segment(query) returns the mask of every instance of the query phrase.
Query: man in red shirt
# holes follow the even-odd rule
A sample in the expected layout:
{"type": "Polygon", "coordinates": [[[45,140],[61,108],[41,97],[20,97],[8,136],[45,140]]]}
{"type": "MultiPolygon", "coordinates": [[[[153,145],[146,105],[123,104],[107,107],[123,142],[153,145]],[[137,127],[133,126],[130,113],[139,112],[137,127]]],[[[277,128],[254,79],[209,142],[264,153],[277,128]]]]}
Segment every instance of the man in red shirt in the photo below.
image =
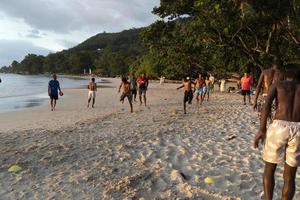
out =
{"type": "Polygon", "coordinates": [[[241,87],[242,89],[241,94],[243,95],[244,105],[246,105],[246,95],[247,95],[249,99],[249,103],[251,106],[251,101],[250,90],[252,83],[252,78],[247,71],[244,75],[244,76],[241,80],[241,87]]]}
{"type": "Polygon", "coordinates": [[[145,76],[145,74],[142,74],[142,75],[138,77],[136,81],[138,86],[138,91],[139,95],[140,105],[142,105],[142,95],[143,97],[143,98],[145,106],[146,106],[146,92],[148,88],[148,80],[145,76]]]}

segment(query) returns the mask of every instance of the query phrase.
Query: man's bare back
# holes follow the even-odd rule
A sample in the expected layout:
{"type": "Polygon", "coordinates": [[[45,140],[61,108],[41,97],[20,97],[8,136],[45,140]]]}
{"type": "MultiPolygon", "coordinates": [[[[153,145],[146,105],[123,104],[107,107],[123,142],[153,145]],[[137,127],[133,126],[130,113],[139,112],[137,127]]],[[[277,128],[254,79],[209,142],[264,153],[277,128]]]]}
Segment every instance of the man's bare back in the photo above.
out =
{"type": "Polygon", "coordinates": [[[283,74],[279,69],[275,69],[271,68],[272,69],[267,69],[262,72],[263,78],[263,93],[266,94],[269,92],[270,86],[278,81],[283,80],[284,78],[283,74]]]}
{"type": "Polygon", "coordinates": [[[269,97],[271,99],[275,97],[276,99],[277,97],[278,107],[276,111],[275,118],[275,119],[280,120],[296,122],[300,122],[300,84],[299,82],[291,81],[281,81],[276,83],[275,82],[274,87],[273,86],[270,90],[269,97]]]}

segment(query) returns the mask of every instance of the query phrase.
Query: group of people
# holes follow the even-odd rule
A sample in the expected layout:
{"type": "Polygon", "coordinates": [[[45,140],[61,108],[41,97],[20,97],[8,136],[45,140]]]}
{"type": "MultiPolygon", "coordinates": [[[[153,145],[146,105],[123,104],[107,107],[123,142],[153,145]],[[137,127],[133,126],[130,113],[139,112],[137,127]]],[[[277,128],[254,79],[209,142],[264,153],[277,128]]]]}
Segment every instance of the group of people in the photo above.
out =
{"type": "MultiPolygon", "coordinates": [[[[278,59],[273,62],[272,68],[262,71],[256,88],[256,92],[254,100],[253,109],[259,112],[260,125],[259,130],[254,139],[254,147],[257,148],[260,141],[263,143],[263,159],[265,162],[265,167],[263,176],[264,194],[266,200],[272,200],[275,183],[274,175],[277,165],[283,160],[285,160],[284,173],[284,183],[282,195],[282,200],[292,200],[295,193],[295,182],[297,167],[300,166],[300,69],[282,71],[282,62],[278,59]],[[268,121],[269,125],[267,130],[268,121]]],[[[186,115],[186,103],[191,104],[195,94],[197,103],[202,104],[206,96],[209,101],[209,95],[214,89],[214,77],[204,77],[200,74],[194,81],[188,77],[183,80],[182,86],[176,89],[184,88],[184,96],[183,100],[184,112],[186,115]]],[[[130,111],[133,112],[133,106],[132,102],[136,100],[137,92],[139,96],[140,104],[146,105],[146,93],[149,82],[147,78],[143,74],[136,79],[132,76],[123,78],[117,92],[123,92],[119,100],[123,103],[127,97],[130,107],[130,111]]],[[[59,95],[63,96],[59,83],[54,73],[53,78],[49,83],[48,91],[51,101],[51,110],[55,111],[56,101],[59,95]]],[[[246,96],[249,96],[249,102],[251,105],[250,90],[253,83],[250,74],[246,72],[241,80],[241,93],[244,97],[243,101],[246,106],[246,96]]],[[[88,85],[89,92],[88,95],[88,108],[92,99],[92,108],[94,106],[97,88],[94,77],[88,85]]]]}
{"type": "Polygon", "coordinates": [[[199,103],[201,106],[203,102],[206,96],[207,96],[207,101],[209,101],[210,94],[214,89],[214,78],[212,75],[204,77],[202,74],[198,74],[200,75],[193,81],[188,77],[184,79],[182,85],[176,89],[179,89],[184,88],[184,95],[183,100],[184,114],[186,114],[186,103],[191,104],[194,96],[195,94],[198,105],[199,103]]]}

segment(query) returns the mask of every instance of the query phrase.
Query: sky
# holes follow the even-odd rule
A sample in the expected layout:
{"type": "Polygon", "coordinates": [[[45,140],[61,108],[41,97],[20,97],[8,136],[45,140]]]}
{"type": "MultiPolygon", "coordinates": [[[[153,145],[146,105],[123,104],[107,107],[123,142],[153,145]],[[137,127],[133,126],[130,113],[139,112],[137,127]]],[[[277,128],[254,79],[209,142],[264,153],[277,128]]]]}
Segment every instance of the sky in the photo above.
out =
{"type": "Polygon", "coordinates": [[[159,5],[160,0],[0,0],[0,66],[9,66],[13,60],[21,61],[27,53],[34,53],[40,55],[46,55],[51,52],[55,52],[72,47],[82,42],[88,38],[98,33],[104,32],[118,32],[125,29],[136,28],[146,26],[154,22],[158,18],[151,13],[154,7],[159,5]]]}

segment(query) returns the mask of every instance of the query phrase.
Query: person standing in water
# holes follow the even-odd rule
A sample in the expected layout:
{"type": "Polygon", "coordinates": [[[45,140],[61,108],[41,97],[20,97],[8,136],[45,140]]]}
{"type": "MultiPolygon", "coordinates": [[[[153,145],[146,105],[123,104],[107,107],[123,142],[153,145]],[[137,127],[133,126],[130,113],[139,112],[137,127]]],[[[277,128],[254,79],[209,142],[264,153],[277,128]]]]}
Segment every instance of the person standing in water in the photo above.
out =
{"type": "Polygon", "coordinates": [[[118,92],[120,93],[120,92],[122,88],[122,94],[120,98],[120,100],[123,104],[126,97],[127,98],[130,105],[131,113],[133,113],[132,96],[130,88],[130,84],[127,80],[127,78],[123,77],[122,80],[121,84],[120,84],[118,92]]]}
{"type": "Polygon", "coordinates": [[[263,110],[259,130],[254,141],[254,147],[257,148],[261,140],[264,145],[263,154],[263,159],[265,162],[265,167],[263,177],[264,194],[266,200],[272,200],[275,184],[275,180],[274,175],[276,170],[277,164],[284,160],[285,162],[284,170],[283,174],[284,182],[281,200],[292,200],[295,193],[295,181],[297,169],[300,165],[300,69],[297,70],[290,70],[286,72],[286,81],[277,81],[276,83],[272,84],[269,90],[263,110]],[[276,110],[274,119],[267,130],[267,122],[271,112],[272,104],[276,99],[278,106],[276,110]]]}
{"type": "Polygon", "coordinates": [[[186,104],[188,101],[188,104],[192,104],[193,95],[192,84],[195,85],[195,83],[191,81],[189,77],[188,77],[184,79],[183,82],[182,86],[178,87],[177,90],[182,89],[180,88],[184,88],[184,95],[183,102],[184,110],[184,114],[186,114],[186,104]]]}
{"type": "Polygon", "coordinates": [[[95,101],[97,88],[97,84],[95,82],[95,78],[92,78],[91,81],[88,86],[89,91],[88,94],[88,103],[87,107],[89,107],[91,99],[93,100],[92,103],[92,108],[94,108],[95,101]]]}
{"type": "Polygon", "coordinates": [[[146,107],[147,104],[146,93],[148,88],[148,84],[149,84],[148,80],[145,76],[145,74],[142,74],[139,78],[138,76],[136,83],[137,81],[139,95],[140,105],[142,105],[142,97],[143,95],[143,100],[146,107]]]}
{"type": "Polygon", "coordinates": [[[52,77],[53,79],[49,81],[48,88],[48,94],[50,98],[50,101],[51,111],[54,111],[56,108],[56,101],[58,100],[58,96],[60,93],[61,97],[63,94],[60,87],[59,81],[57,81],[57,78],[56,74],[53,74],[52,77]],[[58,92],[59,89],[59,93],[58,92]]]}

